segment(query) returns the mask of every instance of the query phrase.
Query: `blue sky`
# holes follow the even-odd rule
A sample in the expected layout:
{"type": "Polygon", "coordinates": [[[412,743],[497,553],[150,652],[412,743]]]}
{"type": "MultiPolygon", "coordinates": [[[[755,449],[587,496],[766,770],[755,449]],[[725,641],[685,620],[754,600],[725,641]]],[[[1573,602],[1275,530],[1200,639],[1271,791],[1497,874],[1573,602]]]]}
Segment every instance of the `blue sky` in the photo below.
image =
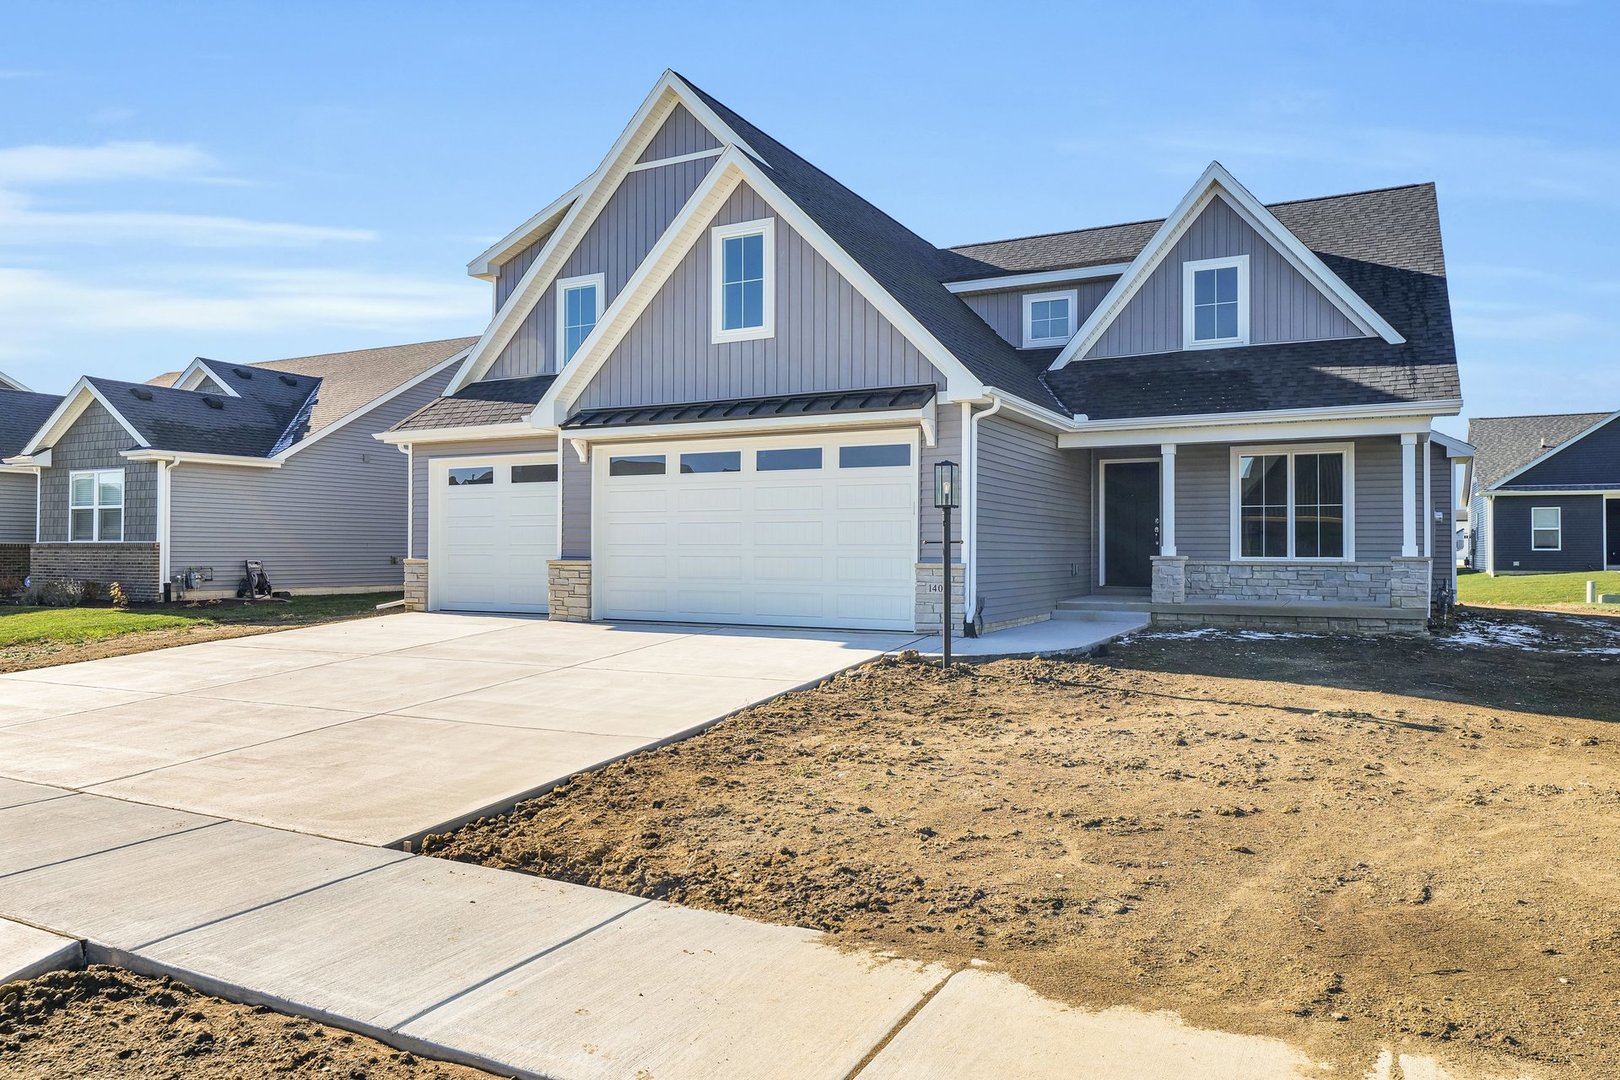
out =
{"type": "Polygon", "coordinates": [[[933,241],[958,243],[1164,215],[1211,158],[1219,158],[1265,202],[1430,179],[1438,184],[1468,411],[1475,415],[1619,408],[1620,97],[1611,70],[1620,17],[1601,3],[1411,1],[1391,4],[713,4],[39,4],[10,7],[0,48],[0,366],[38,389],[62,391],[82,372],[140,380],[201,355],[247,361],[480,332],[489,310],[488,286],[464,276],[467,260],[591,170],[664,66],[676,68],[933,241]]]}

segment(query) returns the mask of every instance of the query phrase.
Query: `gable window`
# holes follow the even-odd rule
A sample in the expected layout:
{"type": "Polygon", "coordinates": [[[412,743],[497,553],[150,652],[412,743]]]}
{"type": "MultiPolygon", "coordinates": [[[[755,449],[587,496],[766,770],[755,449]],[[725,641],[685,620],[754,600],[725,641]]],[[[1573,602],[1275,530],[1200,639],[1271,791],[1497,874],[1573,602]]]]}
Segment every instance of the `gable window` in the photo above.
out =
{"type": "Polygon", "coordinates": [[[123,540],[124,470],[78,471],[70,473],[69,538],[71,542],[118,542],[123,540]]]}
{"type": "Polygon", "coordinates": [[[711,267],[711,313],[712,339],[714,343],[765,338],[774,336],[774,218],[717,227],[712,230],[711,267]]]}
{"type": "Polygon", "coordinates": [[[1026,294],[1022,298],[1023,320],[1023,347],[1027,348],[1065,345],[1076,329],[1077,290],[1066,290],[1054,292],[1026,294]]]}
{"type": "Polygon", "coordinates": [[[601,313],[601,303],[605,288],[605,277],[602,273],[559,280],[557,288],[558,368],[568,363],[596,325],[601,313]]]}
{"type": "Polygon", "coordinates": [[[1561,507],[1533,507],[1531,511],[1531,546],[1533,551],[1561,551],[1561,507]]]}
{"type": "Polygon", "coordinates": [[[1196,348],[1247,344],[1249,336],[1249,267],[1247,254],[1229,258],[1189,261],[1183,265],[1184,348],[1196,348]]]}
{"type": "Polygon", "coordinates": [[[1248,560],[1347,560],[1353,558],[1353,452],[1347,444],[1320,444],[1295,447],[1238,448],[1233,450],[1233,507],[1232,558],[1248,560]]]}

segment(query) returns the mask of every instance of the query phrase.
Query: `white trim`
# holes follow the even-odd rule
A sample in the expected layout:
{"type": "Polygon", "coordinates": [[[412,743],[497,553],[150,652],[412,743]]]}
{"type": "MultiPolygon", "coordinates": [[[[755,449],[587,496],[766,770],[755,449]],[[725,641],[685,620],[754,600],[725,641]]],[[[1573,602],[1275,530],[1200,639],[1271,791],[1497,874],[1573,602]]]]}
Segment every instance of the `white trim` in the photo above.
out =
{"type": "Polygon", "coordinates": [[[605,273],[595,273],[558,279],[555,285],[556,299],[556,313],[555,368],[560,371],[573,357],[566,353],[566,298],[570,291],[588,287],[592,289],[595,299],[591,330],[600,319],[603,312],[605,295],[605,273]]]}
{"type": "Polygon", "coordinates": [[[1485,490],[1492,491],[1499,489],[1505,484],[1537,465],[1549,459],[1572,445],[1620,418],[1620,411],[1616,411],[1588,428],[1551,448],[1507,475],[1485,490]]]}
{"type": "Polygon", "coordinates": [[[204,378],[214,383],[222,394],[234,398],[239,398],[240,394],[230,387],[220,372],[213,369],[206,358],[197,357],[187,366],[174,381],[171,388],[191,392],[198,392],[197,387],[204,378]]]}
{"type": "Polygon", "coordinates": [[[773,338],[775,329],[775,218],[767,218],[716,226],[710,228],[710,336],[711,344],[773,338]],[[758,326],[743,326],[732,329],[724,329],[724,245],[727,240],[756,235],[762,236],[762,323],[758,326]]]}
{"type": "Polygon", "coordinates": [[[167,462],[176,465],[184,463],[225,465],[248,468],[275,469],[282,467],[280,459],[248,456],[166,451],[150,449],[121,451],[119,455],[129,461],[142,462],[167,462]]]}
{"type": "Polygon", "coordinates": [[[1602,549],[1601,554],[1605,570],[1620,568],[1620,563],[1610,563],[1609,558],[1609,536],[1608,532],[1609,512],[1609,502],[1620,503],[1620,492],[1604,495],[1601,508],[1602,524],[1602,549]]]}
{"type": "Polygon", "coordinates": [[[538,235],[561,218],[589,185],[591,177],[587,177],[546,207],[535,214],[468,263],[469,276],[490,280],[497,275],[500,264],[505,262],[516,250],[526,246],[538,235]]]}
{"type": "Polygon", "coordinates": [[[689,438],[760,437],[773,433],[836,432],[881,427],[916,427],[923,431],[927,444],[933,446],[935,427],[935,402],[913,410],[897,410],[775,418],[741,419],[688,423],[659,424],[627,427],[565,430],[562,435],[577,447],[617,443],[656,440],[670,441],[689,438]]]}
{"type": "Polygon", "coordinates": [[[1213,160],[1076,334],[1050,366],[1053,371],[1085,356],[1150,276],[1213,198],[1222,196],[1238,215],[1270,242],[1298,270],[1369,336],[1379,336],[1392,345],[1403,343],[1405,339],[1285,227],[1218,162],[1213,160]]]}
{"type": "Polygon", "coordinates": [[[1011,290],[1025,287],[1094,280],[1119,275],[1129,267],[1130,263],[1113,263],[1103,265],[1030,273],[1013,274],[945,283],[944,287],[954,294],[972,294],[1011,290]]]}
{"type": "Polygon", "coordinates": [[[159,554],[157,581],[157,596],[167,599],[164,590],[170,579],[170,545],[172,529],[172,472],[175,462],[160,462],[157,467],[158,474],[157,495],[158,524],[157,531],[159,554]]]}
{"type": "Polygon", "coordinates": [[[1106,468],[1111,465],[1142,463],[1158,464],[1160,468],[1159,484],[1162,496],[1164,481],[1162,461],[1160,457],[1133,457],[1129,458],[1098,458],[1097,509],[1097,526],[1098,588],[1108,587],[1106,568],[1106,468]]]}
{"type": "Polygon", "coordinates": [[[709,150],[697,151],[670,157],[635,163],[625,171],[632,173],[718,156],[724,151],[724,146],[718,146],[709,150]]]}
{"type": "Polygon", "coordinates": [[[1022,348],[1038,348],[1064,344],[1074,332],[1077,324],[1078,292],[1074,289],[1036,293],[1024,293],[1021,298],[1022,348]],[[1038,338],[1032,335],[1032,308],[1035,303],[1060,299],[1068,302],[1067,327],[1065,334],[1038,338]]]}
{"type": "Polygon", "coordinates": [[[1161,444],[1160,489],[1161,493],[1160,524],[1160,555],[1170,557],[1177,556],[1175,528],[1176,505],[1175,500],[1177,445],[1173,443],[1161,444]]]}
{"type": "Polygon", "coordinates": [[[27,386],[3,372],[0,372],[0,389],[7,389],[15,391],[29,393],[33,392],[27,386]]]}
{"type": "Polygon", "coordinates": [[[1182,264],[1182,348],[1186,350],[1207,349],[1249,344],[1250,319],[1249,256],[1244,254],[1235,256],[1187,261],[1182,264]],[[1237,332],[1234,337],[1200,340],[1195,337],[1196,330],[1195,275],[1203,271],[1213,271],[1234,267],[1237,271],[1237,332]]]}
{"type": "Polygon", "coordinates": [[[1476,449],[1471,444],[1434,429],[1430,434],[1431,439],[1446,449],[1448,453],[1448,458],[1453,460],[1470,459],[1476,456],[1476,449]]]}
{"type": "Polygon", "coordinates": [[[555,434],[555,427],[537,427],[524,420],[495,424],[473,425],[449,428],[406,429],[375,433],[371,436],[379,441],[393,445],[430,444],[514,438],[542,438],[549,434],[555,434]]]}
{"type": "Polygon", "coordinates": [[[377,398],[330,423],[314,434],[297,442],[273,456],[272,460],[284,461],[379,407],[424,383],[448,368],[463,361],[471,348],[460,350],[377,398]]]}
{"type": "Polygon", "coordinates": [[[1553,489],[1549,488],[1501,491],[1481,494],[1487,497],[1517,498],[1593,496],[1611,498],[1620,497],[1620,488],[1562,489],[1553,489]]]}
{"type": "Polygon", "coordinates": [[[441,611],[442,605],[438,593],[444,574],[434,572],[432,563],[437,558],[442,558],[445,551],[446,501],[444,497],[435,497],[434,490],[448,487],[438,481],[447,480],[450,468],[489,465],[496,467],[523,464],[556,464],[558,473],[557,510],[561,519],[561,479],[563,468],[560,452],[550,450],[536,451],[502,452],[431,458],[427,460],[428,534],[428,590],[425,607],[430,611],[441,611]]]}
{"type": "Polygon", "coordinates": [[[66,542],[72,544],[124,543],[127,532],[126,498],[127,490],[127,474],[125,468],[111,469],[90,469],[70,470],[67,491],[68,496],[66,528],[66,542]],[[101,511],[117,509],[120,514],[119,536],[115,539],[107,541],[101,537],[101,511]],[[102,504],[100,500],[101,476],[113,474],[119,475],[119,499],[117,504],[102,504]],[[92,516],[92,537],[87,540],[74,539],[73,516],[75,511],[89,511],[92,516]],[[76,505],[73,498],[75,481],[84,476],[92,477],[92,501],[87,505],[76,505]]]}
{"type": "Polygon", "coordinates": [[[1138,429],[1060,432],[1057,436],[1058,447],[1066,449],[1096,449],[1168,442],[1191,444],[1338,439],[1402,435],[1424,427],[1428,417],[1388,417],[1285,420],[1219,425],[1182,426],[1170,424],[1138,429]]]}
{"type": "Polygon", "coordinates": [[[978,511],[980,502],[976,488],[980,474],[978,458],[980,443],[979,425],[986,419],[996,415],[1003,409],[1005,399],[998,394],[991,394],[989,408],[973,412],[973,402],[961,402],[964,429],[962,433],[963,447],[962,452],[967,501],[964,517],[964,593],[965,617],[971,621],[976,616],[978,511]]]}
{"type": "Polygon", "coordinates": [[[1409,432],[1401,435],[1402,469],[1401,500],[1402,504],[1402,557],[1417,557],[1419,552],[1416,534],[1416,523],[1417,509],[1416,505],[1415,478],[1417,434],[1409,432]]]}
{"type": "Polygon", "coordinates": [[[1494,529],[1495,499],[1493,495],[1485,494],[1486,557],[1486,571],[1489,576],[1495,576],[1495,556],[1494,529]]]}
{"type": "Polygon", "coordinates": [[[1230,558],[1233,562],[1263,564],[1335,564],[1355,562],[1355,447],[1353,442],[1308,442],[1285,444],[1255,444],[1231,447],[1229,455],[1229,482],[1230,558]],[[1343,537],[1344,553],[1341,557],[1295,555],[1295,522],[1296,518],[1294,458],[1301,454],[1334,454],[1343,454],[1343,537]],[[1257,457],[1283,455],[1288,456],[1286,508],[1288,554],[1284,556],[1245,556],[1241,554],[1241,488],[1240,459],[1244,456],[1257,457]]]}
{"type": "Polygon", "coordinates": [[[407,477],[406,560],[414,560],[415,508],[414,479],[415,463],[413,445],[407,444],[396,448],[403,451],[407,458],[407,477]]]}
{"type": "Polygon", "coordinates": [[[30,457],[42,448],[53,444],[82,414],[93,400],[100,403],[124,429],[140,448],[150,444],[118,411],[102,393],[88,381],[88,377],[81,377],[17,457],[9,460],[30,457]]]}
{"type": "MultiPolygon", "coordinates": [[[[1530,551],[1534,553],[1562,552],[1562,507],[1556,506],[1531,506],[1529,518],[1530,538],[1530,551]],[[1557,523],[1554,527],[1542,526],[1538,527],[1535,522],[1537,511],[1551,511],[1557,515],[1557,523]],[[1557,532],[1557,545],[1550,547],[1536,546],[1535,535],[1538,532],[1557,532]]],[[[1604,556],[1605,560],[1607,554],[1605,549],[1604,556]]]]}
{"type": "Polygon", "coordinates": [[[1424,464],[1424,513],[1425,541],[1423,545],[1423,554],[1432,559],[1434,554],[1433,545],[1434,523],[1433,516],[1433,467],[1432,438],[1425,438],[1422,443],[1424,464]]]}
{"type": "Polygon", "coordinates": [[[1082,413],[1073,418],[1074,430],[1081,432],[1096,431],[1125,431],[1151,429],[1173,426],[1227,425],[1257,421],[1283,422],[1365,417],[1430,417],[1456,414],[1462,407],[1461,399],[1437,399],[1396,404],[1388,403],[1349,406],[1315,407],[1240,412],[1153,416],[1091,421],[1082,413]]]}

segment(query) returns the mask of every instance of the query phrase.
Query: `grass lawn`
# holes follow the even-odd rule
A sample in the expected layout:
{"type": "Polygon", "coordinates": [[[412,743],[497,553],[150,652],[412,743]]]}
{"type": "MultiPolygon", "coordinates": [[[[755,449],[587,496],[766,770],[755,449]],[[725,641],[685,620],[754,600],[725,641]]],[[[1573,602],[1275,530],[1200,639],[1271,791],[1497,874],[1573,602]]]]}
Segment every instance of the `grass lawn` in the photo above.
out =
{"type": "MultiPolygon", "coordinates": [[[[1464,604],[1535,608],[1569,605],[1591,610],[1584,602],[1586,581],[1597,581],[1599,593],[1620,594],[1620,572],[1577,572],[1492,577],[1482,572],[1460,573],[1458,579],[1458,600],[1464,604]]],[[[1608,608],[1620,614],[1620,608],[1608,608]]]]}

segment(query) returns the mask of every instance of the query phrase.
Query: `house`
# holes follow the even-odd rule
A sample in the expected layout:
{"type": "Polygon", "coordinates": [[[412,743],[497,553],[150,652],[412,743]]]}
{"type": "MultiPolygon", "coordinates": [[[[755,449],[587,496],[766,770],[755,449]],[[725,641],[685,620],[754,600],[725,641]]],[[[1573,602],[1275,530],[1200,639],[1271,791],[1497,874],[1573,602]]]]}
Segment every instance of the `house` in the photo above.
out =
{"type": "Polygon", "coordinates": [[[1470,513],[1473,530],[1473,567],[1494,574],[1620,569],[1620,411],[1471,419],[1468,439],[1477,449],[1470,513]]]}
{"type": "Polygon", "coordinates": [[[274,588],[294,592],[384,591],[401,588],[407,461],[372,438],[439,396],[475,339],[464,338],[247,364],[197,358],[184,370],[139,384],[86,376],[30,426],[26,442],[5,457],[7,470],[28,472],[38,491],[38,525],[27,530],[32,574],[36,581],[118,582],[132,601],[236,595],[248,559],[262,560],[274,588]]]}
{"type": "Polygon", "coordinates": [[[440,398],[378,437],[411,455],[407,604],[428,609],[548,612],[552,619],[650,620],[937,631],[946,575],[971,632],[1042,620],[1084,605],[1134,605],[1164,622],[1413,630],[1424,625],[1433,586],[1451,583],[1451,465],[1469,452],[1430,425],[1462,408],[1435,194],[1428,184],[1264,205],[1214,162],[1165,218],[942,249],[918,236],[683,77],[666,71],[593,173],[473,260],[469,273],[492,284],[495,314],[440,398]],[[932,495],[934,466],[949,459],[961,466],[958,542],[946,553],[932,495]]]}
{"type": "Polygon", "coordinates": [[[6,457],[20,453],[36,430],[62,401],[58,396],[30,392],[24,385],[0,372],[0,594],[10,591],[30,575],[30,550],[37,528],[37,477],[32,469],[2,464],[6,457]]]}

